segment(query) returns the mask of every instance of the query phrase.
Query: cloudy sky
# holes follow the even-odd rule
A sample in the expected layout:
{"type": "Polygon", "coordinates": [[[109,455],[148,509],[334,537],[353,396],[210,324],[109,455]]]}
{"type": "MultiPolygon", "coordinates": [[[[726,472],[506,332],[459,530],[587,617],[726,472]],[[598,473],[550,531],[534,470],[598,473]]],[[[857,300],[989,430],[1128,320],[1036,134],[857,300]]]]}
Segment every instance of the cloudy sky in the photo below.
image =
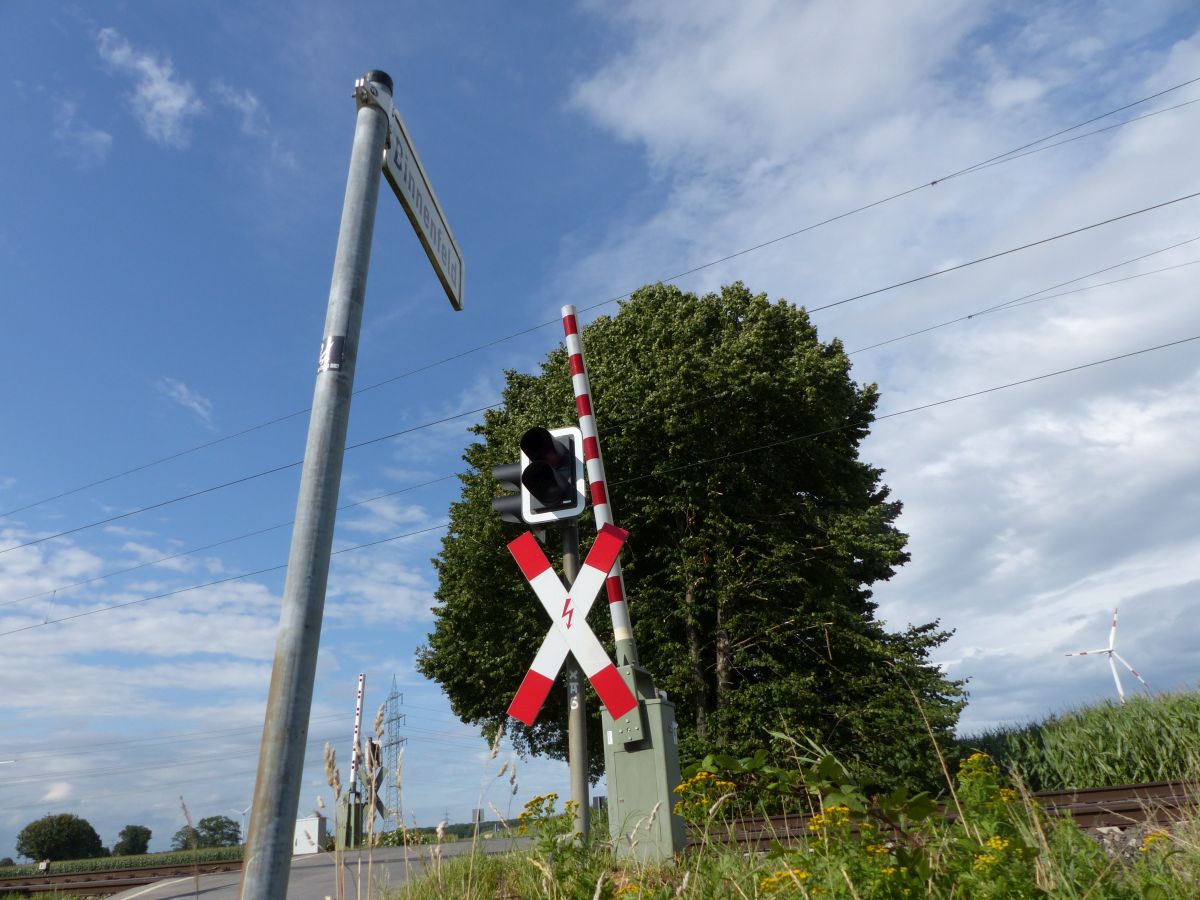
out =
{"type": "Polygon", "coordinates": [[[902,502],[913,561],[876,594],[891,627],[938,619],[956,632],[939,661],[971,685],[964,731],[1033,718],[1114,695],[1104,662],[1062,655],[1104,645],[1112,607],[1122,608],[1118,647],[1156,689],[1188,689],[1197,679],[1200,346],[1196,294],[1200,241],[1195,155],[1200,93],[1200,13],[1193,3],[743,2],[549,4],[530,12],[478,2],[437,9],[311,0],[226,5],[6,2],[0,5],[3,140],[0,144],[0,294],[4,311],[0,479],[0,856],[10,854],[22,824],[51,811],[81,813],[111,846],[123,824],[149,824],[161,849],[181,823],[180,794],[194,815],[239,815],[249,802],[311,392],[354,121],[353,80],[368,68],[384,68],[466,259],[466,311],[453,313],[393,196],[381,193],[349,443],[407,432],[348,452],[336,538],[302,806],[323,790],[319,746],[328,739],[347,757],[357,673],[366,671],[371,714],[396,678],[406,712],[406,809],[422,824],[467,819],[482,796],[505,812],[539,790],[566,788],[561,765],[523,762],[514,799],[478,736],[454,719],[436,687],[414,674],[413,655],[431,625],[432,567],[469,424],[498,397],[504,367],[531,370],[562,336],[550,323],[564,302],[587,308],[659,279],[701,292],[732,280],[809,307],[824,339],[843,340],[860,381],[880,384],[882,417],[863,450],[902,502]]]}

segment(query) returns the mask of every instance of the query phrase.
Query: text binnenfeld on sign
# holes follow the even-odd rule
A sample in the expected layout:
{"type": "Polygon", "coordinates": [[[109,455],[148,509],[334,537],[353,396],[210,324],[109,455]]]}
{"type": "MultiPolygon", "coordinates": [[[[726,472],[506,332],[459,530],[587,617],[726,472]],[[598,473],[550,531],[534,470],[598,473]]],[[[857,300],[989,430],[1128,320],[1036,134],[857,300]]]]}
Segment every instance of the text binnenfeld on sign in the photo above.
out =
{"type": "Polygon", "coordinates": [[[455,310],[462,310],[464,279],[464,266],[462,256],[399,114],[393,106],[390,117],[390,140],[385,155],[384,173],[412,224],[455,310]]]}

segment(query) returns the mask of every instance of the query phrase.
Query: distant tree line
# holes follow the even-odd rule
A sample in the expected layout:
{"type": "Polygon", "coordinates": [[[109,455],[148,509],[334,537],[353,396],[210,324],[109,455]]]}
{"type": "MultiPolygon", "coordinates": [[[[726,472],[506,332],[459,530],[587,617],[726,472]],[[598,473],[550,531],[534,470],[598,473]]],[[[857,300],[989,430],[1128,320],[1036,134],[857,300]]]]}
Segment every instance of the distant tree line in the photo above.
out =
{"type": "MultiPolygon", "coordinates": [[[[18,835],[16,847],[17,854],[30,860],[70,860],[112,856],[140,855],[148,852],[152,831],[146,826],[134,824],[123,826],[111,851],[103,845],[100,836],[86,819],[73,814],[62,813],[42,817],[26,825],[18,835]]],[[[202,818],[194,828],[187,824],[173,835],[171,847],[175,850],[201,848],[236,846],[242,842],[239,824],[228,816],[218,815],[202,818]]]]}

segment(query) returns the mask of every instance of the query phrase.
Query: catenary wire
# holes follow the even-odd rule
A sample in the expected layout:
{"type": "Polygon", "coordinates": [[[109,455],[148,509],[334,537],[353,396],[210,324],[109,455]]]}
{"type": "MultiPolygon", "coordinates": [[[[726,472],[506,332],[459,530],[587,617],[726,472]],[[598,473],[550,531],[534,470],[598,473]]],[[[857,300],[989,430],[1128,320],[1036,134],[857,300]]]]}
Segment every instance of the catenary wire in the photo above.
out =
{"type": "MultiPolygon", "coordinates": [[[[651,472],[611,482],[610,488],[647,479],[660,477],[680,471],[852,429],[922,411],[1122,360],[1186,344],[1200,339],[1200,334],[1173,341],[983,389],[873,417],[869,422],[855,422],[680,465],[657,469],[651,472]]],[[[285,569],[286,563],[158,594],[81,612],[0,632],[3,637],[80,618],[165,598],[200,589],[285,569]]],[[[363,549],[450,527],[449,521],[434,526],[332,551],[334,555],[363,549]]]]}
{"type": "MultiPolygon", "coordinates": [[[[867,351],[991,313],[1105,287],[1197,264],[1198,260],[1157,269],[1056,294],[1045,294],[1047,292],[1200,240],[1198,236],[1132,258],[983,309],[915,331],[847,352],[851,355],[867,351]]],[[[2,602],[0,607],[9,606],[76,588],[159,564],[283,528],[294,523],[291,520],[187,550],[177,552],[129,567],[104,573],[80,581],[58,585],[53,588],[2,602]]],[[[464,473],[454,472],[433,479],[339,506],[338,512],[461,476],[464,473]]]]}
{"type": "MultiPolygon", "coordinates": [[[[178,732],[124,739],[116,741],[90,742],[86,744],[66,745],[59,743],[28,746],[20,750],[4,750],[0,755],[20,757],[46,752],[60,753],[69,752],[74,755],[92,752],[106,752],[115,747],[121,747],[162,742],[184,742],[215,737],[233,735],[262,730],[262,724],[252,726],[241,726],[234,728],[178,732]]],[[[331,714],[309,718],[310,723],[324,721],[336,718],[344,718],[343,714],[331,714]]]]}
{"type": "MultiPolygon", "coordinates": [[[[198,547],[174,553],[125,568],[104,573],[83,580],[57,586],[51,589],[1,602],[0,607],[12,605],[88,585],[109,578],[126,574],[196,553],[222,546],[281,529],[293,524],[294,519],[227,538],[198,547]]],[[[432,485],[457,477],[457,473],[451,473],[423,482],[406,486],[371,497],[337,506],[338,512],[432,485]]]]}
{"type": "MultiPolygon", "coordinates": [[[[661,282],[673,281],[912,194],[944,183],[950,180],[1037,152],[1059,146],[1066,141],[1033,150],[1037,145],[1199,82],[1200,75],[1157,92],[956,171],[808,225],[766,241],[734,252],[678,273],[657,279],[661,282]]],[[[310,412],[311,407],[306,407],[145,463],[0,513],[1,519],[165,463],[310,412]]],[[[357,395],[448,363],[516,338],[559,323],[560,319],[552,319],[495,339],[357,389],[352,393],[357,395]]],[[[1195,101],[1184,103],[1080,136],[1084,137],[1143,120],[1153,115],[1174,110],[1195,101]]],[[[589,311],[630,297],[632,290],[583,307],[579,311],[589,311]]]]}
{"type": "Polygon", "coordinates": [[[652,472],[611,482],[610,488],[721,461],[851,429],[865,427],[876,422],[894,418],[981,396],[1106,364],[1200,340],[1200,334],[1169,342],[1015,381],[873,417],[869,422],[855,422],[722,455],[702,460],[656,470],[652,472]]]}
{"type": "Polygon", "coordinates": [[[808,313],[813,313],[823,311],[936,277],[1042,245],[1103,226],[1198,197],[1200,192],[1194,192],[1170,200],[1051,236],[928,273],[818,306],[808,308],[808,313]]]}
{"type": "MultiPolygon", "coordinates": [[[[946,268],[938,270],[808,309],[809,313],[819,312],[883,293],[1035,247],[1198,197],[1200,192],[1189,194],[1024,244],[946,268]]],[[[119,514],[0,549],[0,555],[131,517],[183,501],[303,465],[303,459],[275,467],[119,514]]],[[[480,408],[346,446],[346,452],[497,407],[502,404],[494,403],[480,408]]]]}
{"type": "MultiPolygon", "coordinates": [[[[69,745],[58,742],[38,745],[28,745],[18,750],[10,748],[0,752],[0,757],[15,757],[19,759],[28,756],[48,752],[58,753],[69,752],[74,755],[96,752],[109,752],[114,748],[169,742],[184,742],[262,731],[262,724],[232,728],[162,733],[118,740],[69,745]]],[[[423,712],[453,718],[452,714],[445,710],[402,704],[406,717],[409,710],[416,711],[418,721],[427,721],[423,712]]],[[[309,724],[345,718],[344,714],[335,713],[310,717],[309,724]]]]}
{"type": "MultiPolygon", "coordinates": [[[[911,332],[848,351],[846,355],[853,355],[882,347],[948,326],[999,312],[1015,309],[1034,303],[1093,290],[1195,265],[1199,261],[1192,261],[1164,267],[1100,283],[1082,286],[1072,290],[1051,294],[1045,293],[1056,289],[1144,258],[1153,254],[1146,255],[1117,264],[1043,290],[1028,294],[911,332]]],[[[1165,251],[1154,251],[1160,253],[1165,251]]]]}
{"type": "MultiPolygon", "coordinates": [[[[1,637],[36,628],[72,620],[100,613],[128,607],[189,592],[275,572],[286,569],[288,564],[285,563],[248,572],[242,573],[153,595],[53,619],[48,618],[42,622],[0,633],[1,637]]],[[[375,541],[331,551],[331,556],[366,548],[446,528],[449,523],[440,524],[375,541]]]]}
{"type": "Polygon", "coordinates": [[[1062,146],[1066,144],[1109,131],[1166,113],[1176,111],[1200,102],[1200,97],[1161,109],[1117,123],[1100,128],[1034,149],[1028,149],[1018,153],[979,164],[957,174],[963,174],[977,172],[1040,152],[1062,146]]]}
{"type": "MultiPolygon", "coordinates": [[[[35,774],[0,780],[0,787],[13,787],[22,785],[43,783],[50,777],[58,776],[81,780],[142,771],[164,769],[203,763],[227,761],[233,756],[241,755],[236,751],[190,756],[166,762],[150,763],[114,768],[102,768],[64,772],[51,772],[41,771],[35,774]]],[[[308,739],[307,745],[320,744],[338,739],[334,736],[308,739]]],[[[237,748],[248,755],[254,750],[244,748],[237,748]]]]}
{"type": "MultiPolygon", "coordinates": [[[[204,488],[96,521],[0,549],[0,555],[131,517],[211,493],[283,471],[301,466],[304,460],[300,460],[277,466],[222,483],[204,488]]],[[[495,403],[436,420],[419,424],[405,429],[345,446],[346,452],[402,436],[427,428],[476,414],[501,405],[495,403]]]]}
{"type": "MultiPolygon", "coordinates": [[[[60,772],[42,770],[34,774],[14,777],[0,780],[0,788],[42,783],[49,778],[58,776],[79,780],[109,776],[152,769],[164,769],[203,763],[227,761],[231,758],[255,754],[258,748],[257,744],[250,746],[236,746],[227,748],[218,753],[192,755],[152,764],[122,765],[117,767],[105,766],[95,768],[60,772]]],[[[417,727],[407,727],[406,731],[419,740],[454,745],[466,743],[475,744],[479,737],[446,730],[434,730],[417,727]]],[[[307,745],[330,743],[340,740],[337,735],[328,735],[307,740],[307,745]]],[[[254,730],[261,732],[262,726],[258,725],[254,730]]],[[[464,724],[462,728],[470,728],[464,724]]],[[[238,729],[244,731],[251,729],[238,729]]]]}
{"type": "Polygon", "coordinates": [[[1197,76],[1112,110],[1097,115],[1091,118],[1059,131],[963,169],[942,180],[970,173],[1048,141],[1101,120],[1133,108],[1193,84],[1200,82],[1200,76],[1197,76]]]}

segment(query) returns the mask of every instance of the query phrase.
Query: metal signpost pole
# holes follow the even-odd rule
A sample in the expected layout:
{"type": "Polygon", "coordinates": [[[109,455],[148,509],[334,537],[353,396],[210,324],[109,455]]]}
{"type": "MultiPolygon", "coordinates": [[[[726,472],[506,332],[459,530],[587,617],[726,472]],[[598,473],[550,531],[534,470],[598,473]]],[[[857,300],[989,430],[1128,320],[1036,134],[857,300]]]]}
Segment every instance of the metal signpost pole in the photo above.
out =
{"type": "Polygon", "coordinates": [[[287,891],[329,563],[381,171],[381,162],[389,129],[391,78],[381,72],[368,72],[356,87],[357,121],[338,240],[284,592],[240,892],[241,900],[284,900],[287,891]],[[388,101],[381,108],[380,94],[388,101]]]}
{"type": "MultiPolygon", "coordinates": [[[[568,756],[572,801],[577,804],[574,817],[574,831],[578,834],[583,845],[588,843],[590,827],[589,808],[589,779],[586,696],[583,684],[583,673],[572,655],[565,668],[568,694],[568,756]]],[[[579,575],[580,566],[579,551],[579,528],[577,519],[565,520],[562,529],[563,570],[568,584],[573,586],[579,575]]]]}

